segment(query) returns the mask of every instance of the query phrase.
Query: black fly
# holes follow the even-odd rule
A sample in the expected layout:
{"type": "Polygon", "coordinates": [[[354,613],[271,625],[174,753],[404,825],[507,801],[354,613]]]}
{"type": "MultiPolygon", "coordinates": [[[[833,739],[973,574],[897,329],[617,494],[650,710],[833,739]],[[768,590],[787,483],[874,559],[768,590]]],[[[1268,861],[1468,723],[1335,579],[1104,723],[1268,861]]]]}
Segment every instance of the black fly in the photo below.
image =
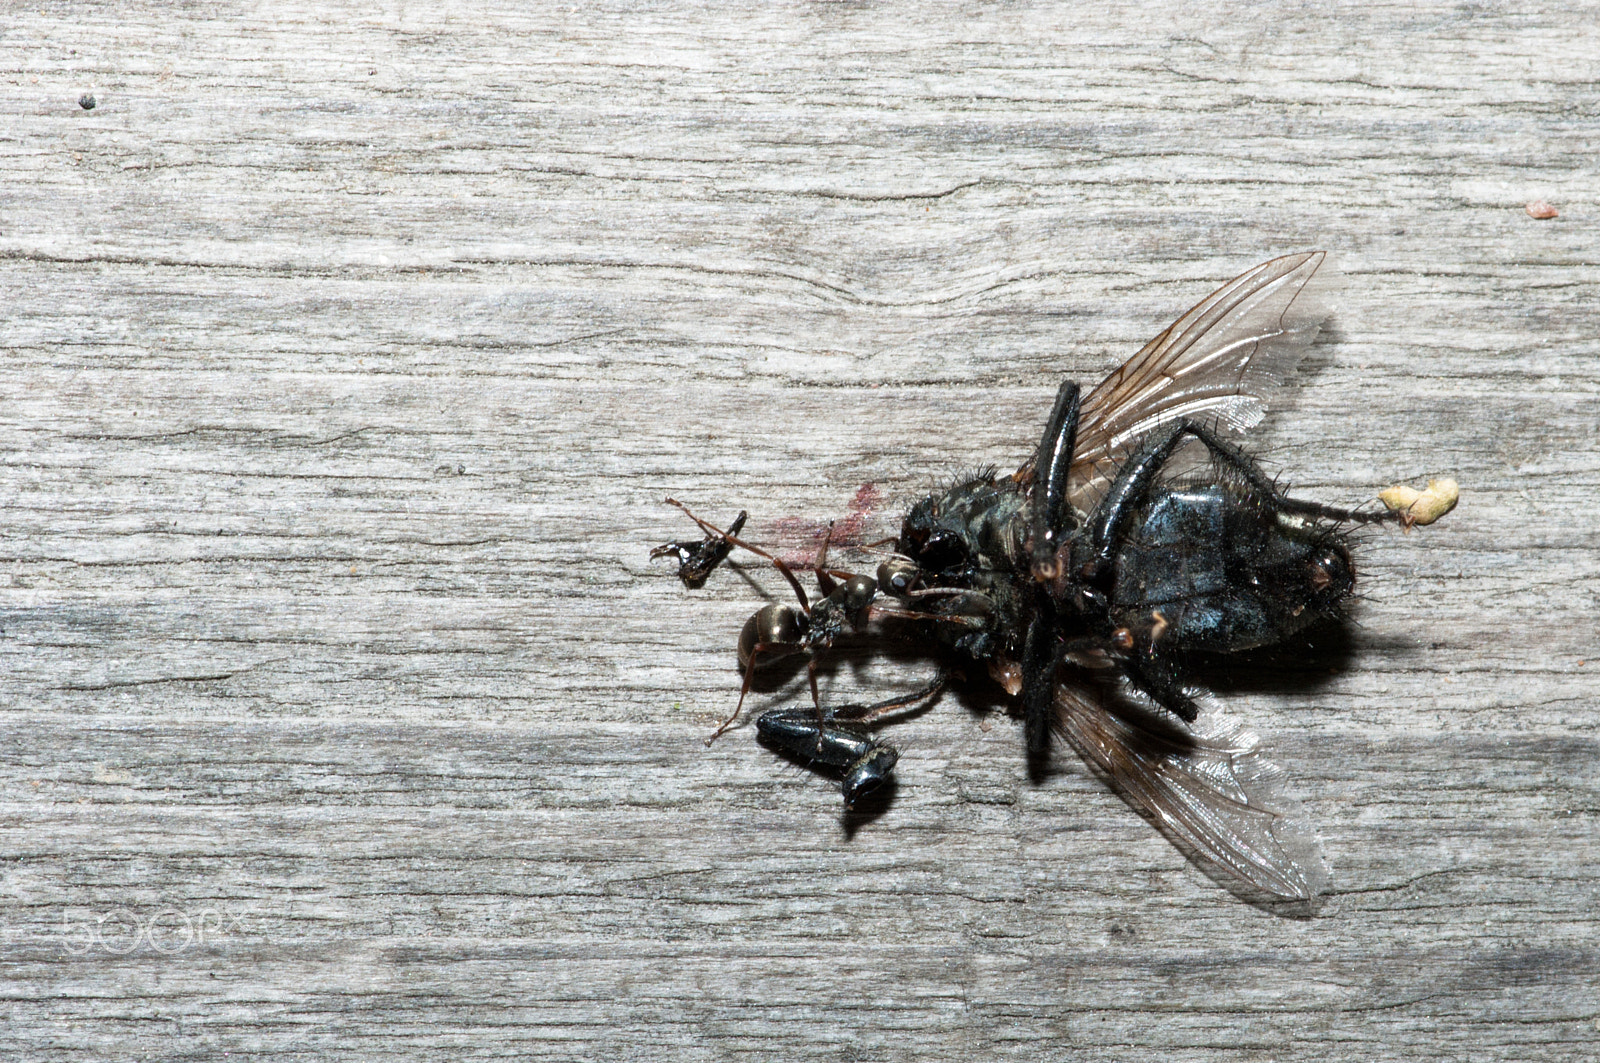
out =
{"type": "Polygon", "coordinates": [[[1194,655],[1237,652],[1277,642],[1320,619],[1335,616],[1356,585],[1345,529],[1356,523],[1402,519],[1399,514],[1342,509],[1287,496],[1220,431],[1248,429],[1263,417],[1265,391],[1291,370],[1321,324],[1303,291],[1325,258],[1315,251],[1265,262],[1206,297],[1087,394],[1063,382],[1037,449],[1014,475],[986,472],[919,501],[905,516],[891,556],[872,578],[827,567],[825,546],[813,568],[823,598],[813,603],[786,562],[738,537],[744,514],[725,532],[689,513],[706,534],[702,541],[666,544],[651,555],[676,553],[684,582],[697,585],[735,546],[771,560],[792,588],[799,606],[768,605],[751,617],[738,643],[745,678],[739,704],[717,735],[738,719],[755,668],[767,658],[807,652],[812,706],[768,711],[756,721],[767,745],[841,773],[847,806],[889,778],[898,754],[871,729],[876,721],[930,703],[946,685],[947,670],[922,690],[874,704],[823,708],[816,693],[815,662],[845,630],[883,620],[939,647],[942,660],[980,662],[1019,705],[1029,756],[1041,764],[1053,732],[1061,735],[1171,835],[1247,882],[1281,897],[1304,898],[1319,893],[1327,875],[1313,831],[1285,816],[1272,791],[1273,767],[1259,756],[1252,736],[1199,711],[1191,683],[1194,655]]]}

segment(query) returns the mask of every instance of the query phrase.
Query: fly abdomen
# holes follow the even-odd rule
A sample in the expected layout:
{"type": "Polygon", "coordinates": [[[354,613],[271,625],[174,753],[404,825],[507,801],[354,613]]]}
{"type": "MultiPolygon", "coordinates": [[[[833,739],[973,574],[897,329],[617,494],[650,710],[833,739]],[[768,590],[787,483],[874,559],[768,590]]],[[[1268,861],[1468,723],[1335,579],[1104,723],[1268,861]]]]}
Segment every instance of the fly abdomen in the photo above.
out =
{"type": "Polygon", "coordinates": [[[1229,652],[1271,644],[1333,612],[1354,587],[1347,553],[1331,525],[1302,517],[1287,523],[1272,504],[1227,481],[1191,484],[1157,491],[1149,501],[1136,530],[1117,554],[1117,572],[1111,607],[1113,623],[1136,632],[1150,628],[1149,651],[1182,650],[1229,652]]]}

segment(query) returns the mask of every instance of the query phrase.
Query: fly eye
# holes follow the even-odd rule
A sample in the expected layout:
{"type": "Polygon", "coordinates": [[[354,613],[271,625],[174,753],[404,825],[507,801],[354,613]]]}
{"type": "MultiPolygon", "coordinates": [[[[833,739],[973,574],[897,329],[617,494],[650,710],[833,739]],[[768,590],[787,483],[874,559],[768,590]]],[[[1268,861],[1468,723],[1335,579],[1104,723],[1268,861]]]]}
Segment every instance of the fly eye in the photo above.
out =
{"type": "Polygon", "coordinates": [[[945,571],[959,566],[967,560],[968,552],[965,544],[956,534],[945,531],[933,531],[921,549],[918,560],[923,568],[934,571],[945,571]]]}

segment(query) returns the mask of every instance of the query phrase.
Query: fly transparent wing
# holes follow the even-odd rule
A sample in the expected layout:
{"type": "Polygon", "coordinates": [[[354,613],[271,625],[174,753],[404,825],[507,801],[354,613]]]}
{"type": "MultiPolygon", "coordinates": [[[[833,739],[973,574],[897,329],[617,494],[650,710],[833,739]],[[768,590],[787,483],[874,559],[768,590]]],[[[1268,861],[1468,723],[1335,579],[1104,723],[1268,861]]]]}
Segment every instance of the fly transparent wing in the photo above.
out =
{"type": "Polygon", "coordinates": [[[1314,832],[1281,790],[1282,772],[1261,754],[1255,736],[1214,710],[1205,713],[1188,734],[1156,723],[1144,726],[1109,710],[1089,690],[1063,685],[1058,687],[1056,729],[1094,766],[1107,775],[1125,799],[1154,818],[1161,830],[1246,882],[1284,899],[1311,899],[1327,887],[1329,872],[1314,832]]]}
{"type": "Polygon", "coordinates": [[[1326,311],[1304,290],[1324,261],[1325,252],[1317,251],[1282,257],[1260,264],[1212,293],[1171,325],[1092,390],[1082,402],[1071,475],[1071,499],[1082,512],[1091,510],[1105,489],[1117,463],[1132,443],[1163,423],[1184,417],[1203,418],[1228,430],[1243,431],[1257,424],[1265,414],[1265,395],[1291,372],[1317,333],[1326,311]]]}

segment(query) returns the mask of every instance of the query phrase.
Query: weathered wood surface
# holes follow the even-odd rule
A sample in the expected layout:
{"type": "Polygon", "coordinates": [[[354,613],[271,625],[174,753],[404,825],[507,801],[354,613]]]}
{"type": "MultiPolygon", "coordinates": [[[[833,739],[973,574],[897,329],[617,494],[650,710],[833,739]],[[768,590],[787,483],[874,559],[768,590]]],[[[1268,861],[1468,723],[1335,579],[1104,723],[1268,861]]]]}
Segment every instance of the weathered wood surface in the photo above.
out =
{"type": "MultiPolygon", "coordinates": [[[[0,21],[0,285],[4,859],[0,890],[0,1052],[9,1058],[1201,1059],[1581,1059],[1600,1035],[1595,604],[1600,353],[1596,210],[1600,51],[1593,4],[1188,7],[808,5],[749,11],[592,4],[442,14],[423,5],[97,6],[8,4],[0,21]],[[1229,703],[1268,736],[1322,832],[1336,886],[1318,917],[1300,920],[1242,901],[1195,868],[1067,756],[1043,784],[1026,780],[1015,722],[968,696],[903,726],[899,790],[879,817],[843,825],[831,784],[763,753],[748,727],[701,745],[737,692],[731,640],[774,577],[751,565],[686,594],[646,548],[689,531],[667,493],[722,519],[747,506],[756,539],[782,544],[876,485],[878,522],[953,471],[1024,455],[1063,373],[1091,382],[1213,285],[1263,258],[1313,246],[1334,250],[1349,280],[1294,406],[1268,422],[1257,446],[1313,498],[1355,503],[1390,482],[1453,472],[1466,491],[1459,511],[1427,533],[1366,537],[1366,590],[1347,653],[1319,683],[1242,682],[1229,703]],[[1521,208],[1542,196],[1562,215],[1535,222],[1521,208]]],[[[868,683],[845,666],[832,690],[868,683]]]]}

